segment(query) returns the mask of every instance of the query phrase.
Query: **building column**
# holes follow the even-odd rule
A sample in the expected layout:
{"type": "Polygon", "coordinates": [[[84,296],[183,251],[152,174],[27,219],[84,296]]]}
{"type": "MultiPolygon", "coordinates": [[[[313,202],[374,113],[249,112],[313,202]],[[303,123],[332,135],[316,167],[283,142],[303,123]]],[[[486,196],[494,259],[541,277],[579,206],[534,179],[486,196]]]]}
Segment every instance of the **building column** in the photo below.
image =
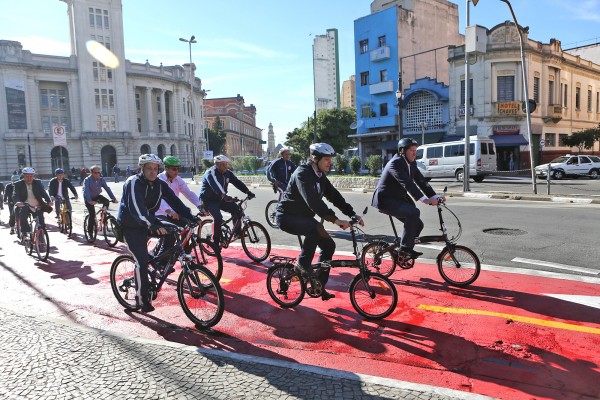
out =
{"type": "Polygon", "coordinates": [[[154,130],[153,118],[152,107],[152,87],[146,87],[146,120],[147,132],[150,132],[154,130]]]}
{"type": "Polygon", "coordinates": [[[165,94],[165,90],[163,89],[159,89],[160,100],[161,110],[161,132],[167,132],[166,125],[167,121],[166,120],[166,113],[165,94]]]}

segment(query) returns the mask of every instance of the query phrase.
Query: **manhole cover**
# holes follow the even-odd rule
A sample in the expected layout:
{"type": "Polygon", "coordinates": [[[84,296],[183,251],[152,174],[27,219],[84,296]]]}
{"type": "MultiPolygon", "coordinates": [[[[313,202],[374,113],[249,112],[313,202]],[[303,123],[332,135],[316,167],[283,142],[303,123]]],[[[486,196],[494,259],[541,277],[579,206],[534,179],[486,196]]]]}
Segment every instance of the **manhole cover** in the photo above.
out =
{"type": "Polygon", "coordinates": [[[503,228],[487,228],[489,229],[484,229],[483,232],[486,233],[494,235],[509,236],[516,236],[523,235],[527,234],[527,232],[519,229],[503,228]]]}

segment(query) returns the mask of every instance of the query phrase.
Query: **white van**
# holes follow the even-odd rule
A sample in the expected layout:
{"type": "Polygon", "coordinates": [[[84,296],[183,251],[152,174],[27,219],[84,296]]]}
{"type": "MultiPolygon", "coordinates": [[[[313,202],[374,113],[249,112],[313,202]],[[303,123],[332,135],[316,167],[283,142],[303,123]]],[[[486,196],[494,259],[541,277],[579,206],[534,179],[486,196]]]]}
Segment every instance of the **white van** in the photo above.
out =
{"type": "MultiPolygon", "coordinates": [[[[464,139],[459,141],[436,143],[419,146],[417,150],[416,160],[421,172],[425,178],[429,179],[436,178],[449,178],[454,177],[459,181],[463,181],[464,157],[464,139]]],[[[496,151],[494,141],[488,137],[470,136],[470,164],[469,175],[476,182],[482,182],[485,176],[490,175],[496,168],[496,151]]]]}

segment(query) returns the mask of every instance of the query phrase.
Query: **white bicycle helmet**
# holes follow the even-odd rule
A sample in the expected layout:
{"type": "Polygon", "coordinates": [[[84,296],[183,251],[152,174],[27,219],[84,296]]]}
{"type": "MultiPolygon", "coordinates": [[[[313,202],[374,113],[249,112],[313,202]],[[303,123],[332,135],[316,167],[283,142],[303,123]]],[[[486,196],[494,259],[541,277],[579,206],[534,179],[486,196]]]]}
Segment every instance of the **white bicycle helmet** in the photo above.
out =
{"type": "Polygon", "coordinates": [[[223,155],[218,155],[214,157],[214,163],[223,162],[230,162],[230,160],[227,156],[223,155]]]}
{"type": "Polygon", "coordinates": [[[279,151],[279,154],[281,154],[286,151],[290,152],[291,154],[292,150],[290,147],[284,147],[286,146],[282,147],[279,151]]]}
{"type": "Polygon", "coordinates": [[[152,154],[142,154],[139,158],[138,162],[138,166],[142,166],[146,164],[147,163],[155,163],[160,165],[158,166],[163,166],[163,160],[162,162],[161,158],[156,155],[152,154]]]}
{"type": "Polygon", "coordinates": [[[332,146],[326,143],[314,143],[310,145],[310,153],[313,155],[320,157],[332,157],[336,155],[336,153],[332,146]]]}
{"type": "Polygon", "coordinates": [[[22,174],[35,174],[36,172],[36,170],[32,167],[26,167],[22,169],[22,174]]]}

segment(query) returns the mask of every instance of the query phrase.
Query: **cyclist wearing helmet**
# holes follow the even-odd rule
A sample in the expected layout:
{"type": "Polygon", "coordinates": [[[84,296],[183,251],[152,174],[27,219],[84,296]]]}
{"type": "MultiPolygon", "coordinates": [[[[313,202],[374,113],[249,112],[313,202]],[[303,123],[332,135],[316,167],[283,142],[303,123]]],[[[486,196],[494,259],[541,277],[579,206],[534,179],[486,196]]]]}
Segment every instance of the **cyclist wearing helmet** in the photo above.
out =
{"type": "Polygon", "coordinates": [[[14,184],[20,179],[19,175],[15,174],[11,176],[11,182],[7,184],[5,188],[3,202],[7,203],[9,210],[9,214],[10,214],[9,218],[10,234],[14,234],[15,218],[14,207],[14,203],[12,198],[14,191],[14,184]]]}
{"type": "Polygon", "coordinates": [[[58,218],[59,206],[57,197],[60,197],[64,199],[66,203],[68,212],[70,213],[72,212],[72,208],[68,193],[70,189],[76,199],[79,198],[75,188],[71,183],[69,179],[64,178],[64,170],[61,168],[57,168],[55,171],[55,177],[51,179],[49,183],[48,190],[50,197],[54,202],[55,206],[56,217],[58,218]]]}
{"type": "Polygon", "coordinates": [[[35,179],[35,169],[31,167],[27,167],[22,169],[23,179],[14,184],[12,199],[14,204],[16,213],[15,217],[19,219],[22,233],[27,233],[31,230],[27,218],[30,213],[34,214],[30,207],[23,207],[26,201],[32,207],[39,207],[42,209],[37,212],[40,219],[40,226],[45,227],[44,215],[44,211],[49,212],[53,209],[50,205],[51,201],[40,179],[35,179]]]}
{"type": "Polygon", "coordinates": [[[402,138],[398,144],[398,152],[385,166],[373,196],[372,205],[382,213],[393,216],[404,223],[400,250],[415,259],[423,254],[414,250],[415,240],[425,226],[420,218],[420,211],[410,197],[427,204],[434,205],[438,204],[438,197],[433,189],[427,182],[420,172],[415,161],[418,144],[413,138],[402,138]]]}
{"type": "MultiPolygon", "coordinates": [[[[315,143],[310,146],[311,158],[308,164],[302,165],[296,169],[289,182],[288,187],[277,207],[276,219],[281,230],[291,234],[305,236],[301,251],[297,261],[296,270],[306,277],[314,274],[311,263],[317,246],[321,249],[319,258],[319,262],[328,261],[332,259],[336,246],[334,241],[326,231],[323,224],[314,219],[315,215],[344,229],[349,227],[349,221],[338,219],[335,213],[322,199],[324,197],[346,215],[350,217],[355,215],[352,206],[346,202],[344,198],[328,179],[325,173],[329,172],[335,151],[328,143],[315,143]]],[[[324,290],[329,277],[329,269],[320,269],[317,276],[323,287],[322,300],[328,300],[336,296],[324,290]]]]}
{"type": "Polygon", "coordinates": [[[123,187],[123,193],[117,217],[122,227],[125,241],[136,262],[135,272],[136,280],[140,284],[137,288],[136,298],[142,312],[149,312],[154,311],[149,295],[148,284],[148,266],[149,258],[147,244],[149,233],[156,235],[164,235],[169,233],[161,224],[155,213],[159,208],[163,198],[170,207],[181,216],[189,220],[193,219],[191,212],[175,194],[166,182],[157,178],[159,166],[163,165],[162,159],[153,154],[144,154],[139,157],[138,164],[141,168],[141,172],[127,179],[123,187]]]}
{"type": "Polygon", "coordinates": [[[276,190],[281,189],[279,190],[285,191],[290,180],[291,176],[297,167],[294,163],[289,160],[290,159],[291,149],[287,147],[282,147],[279,152],[280,157],[271,164],[269,172],[269,179],[273,184],[273,188],[276,190]]]}
{"type": "MultiPolygon", "coordinates": [[[[219,248],[221,237],[221,227],[223,219],[221,212],[222,210],[231,214],[233,218],[233,224],[236,225],[240,217],[240,210],[238,205],[232,202],[232,198],[227,195],[228,185],[230,183],[250,198],[254,198],[255,194],[250,191],[247,186],[236,177],[227,167],[230,160],[225,155],[219,155],[214,157],[214,165],[205,172],[202,182],[200,192],[200,197],[206,208],[213,218],[213,239],[216,247],[219,248]]],[[[233,233],[239,235],[239,231],[233,233]]]]}
{"type": "MultiPolygon", "coordinates": [[[[90,216],[95,215],[95,209],[94,207],[97,202],[101,203],[103,207],[108,207],[110,202],[107,198],[101,195],[103,189],[107,192],[113,203],[118,203],[113,193],[100,173],[100,167],[96,165],[90,166],[90,174],[83,180],[83,197],[85,201],[85,205],[90,216]]],[[[88,224],[89,234],[93,235],[94,224],[88,224]]]]}

